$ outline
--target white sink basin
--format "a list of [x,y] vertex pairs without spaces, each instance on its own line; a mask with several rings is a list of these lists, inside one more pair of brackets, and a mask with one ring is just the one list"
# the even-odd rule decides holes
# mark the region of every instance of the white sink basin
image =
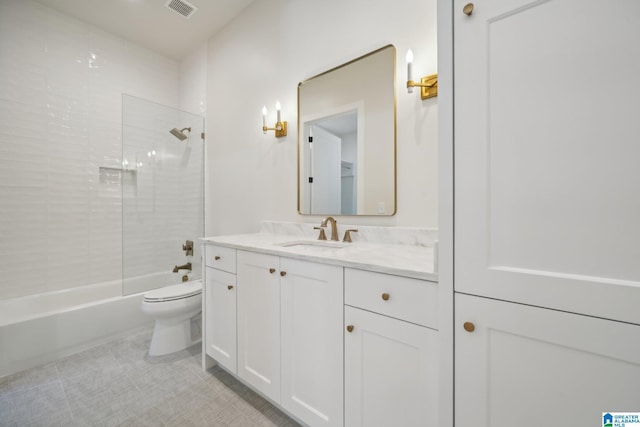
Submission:
[[297,240],[278,244],[278,246],[285,247],[293,247],[307,250],[316,251],[322,251],[338,249],[345,248],[346,244],[339,242],[331,241],[309,240]]

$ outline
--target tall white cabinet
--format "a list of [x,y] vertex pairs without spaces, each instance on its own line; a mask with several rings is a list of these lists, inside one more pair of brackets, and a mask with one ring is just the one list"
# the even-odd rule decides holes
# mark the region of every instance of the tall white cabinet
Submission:
[[[640,70],[640,57],[630,54],[640,37],[640,4],[634,0],[603,1],[554,0],[550,1],[486,0],[476,2],[470,15],[466,1],[453,1],[454,32],[455,200],[455,426],[539,426],[552,421],[559,425],[600,425],[603,411],[637,411],[640,377],[640,220],[640,170],[637,166],[640,150],[636,102],[640,89],[634,82]],[[593,85],[604,78],[605,86]]]
[[[640,326],[547,309],[458,294],[456,298],[456,426],[492,427],[513,426],[532,427],[548,425],[550,418],[560,425],[576,426],[601,425],[602,412],[636,411],[640,400]],[[465,331],[465,323],[475,327],[472,332]]]

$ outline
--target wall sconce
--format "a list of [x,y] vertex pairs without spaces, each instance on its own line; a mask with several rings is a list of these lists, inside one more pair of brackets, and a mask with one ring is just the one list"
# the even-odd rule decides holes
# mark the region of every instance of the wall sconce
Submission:
[[409,49],[406,56],[407,66],[407,85],[408,93],[413,93],[413,87],[421,87],[421,99],[426,99],[438,96],[438,77],[437,73],[421,78],[420,83],[413,82],[412,70],[413,52]]
[[267,111],[266,106],[263,107],[262,112],[263,125],[262,127],[263,133],[267,133],[268,130],[272,130],[276,132],[275,133],[276,138],[287,136],[287,122],[281,120],[281,106],[278,100],[276,104],[277,117],[277,121],[274,128],[270,128],[266,126],[266,119]]

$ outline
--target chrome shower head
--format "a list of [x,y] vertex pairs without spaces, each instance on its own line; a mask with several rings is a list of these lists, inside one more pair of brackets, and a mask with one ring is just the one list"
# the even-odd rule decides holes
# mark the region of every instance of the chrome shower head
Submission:
[[185,130],[189,132],[190,133],[192,128],[188,127],[180,130],[176,129],[178,128],[174,128],[169,132],[181,141],[183,141],[187,139],[188,135],[185,135],[184,132]]

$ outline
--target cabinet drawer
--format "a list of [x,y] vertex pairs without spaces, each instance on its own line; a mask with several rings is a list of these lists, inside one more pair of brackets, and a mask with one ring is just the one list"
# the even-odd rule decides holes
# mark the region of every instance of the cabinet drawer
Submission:
[[236,272],[236,249],[221,246],[207,245],[205,251],[205,262],[206,266],[221,270],[235,274]]
[[437,284],[422,280],[385,274],[345,268],[345,304],[404,320],[421,325],[437,329]]

